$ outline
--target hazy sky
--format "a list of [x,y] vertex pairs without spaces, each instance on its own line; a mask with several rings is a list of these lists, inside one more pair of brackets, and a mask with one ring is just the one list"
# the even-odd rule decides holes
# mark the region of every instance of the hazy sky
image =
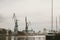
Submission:
[[[28,19],[28,22],[31,22],[29,26],[29,29],[32,29],[36,31],[43,30],[41,29],[45,28],[49,29],[51,25],[51,0],[0,0],[0,27],[3,28],[12,29],[13,31],[14,27],[14,22],[12,18],[13,14],[14,13],[15,13],[17,18],[19,21],[18,22],[19,26],[19,30],[23,30],[25,28],[25,24],[24,19],[26,15]],[[54,29],[55,27],[55,17],[58,16],[59,18],[60,12],[60,0],[54,0],[53,4],[55,5],[53,5],[54,9],[53,7],[54,13]],[[59,20],[58,19],[58,21],[59,21]],[[58,25],[59,25],[59,24],[58,23]]]

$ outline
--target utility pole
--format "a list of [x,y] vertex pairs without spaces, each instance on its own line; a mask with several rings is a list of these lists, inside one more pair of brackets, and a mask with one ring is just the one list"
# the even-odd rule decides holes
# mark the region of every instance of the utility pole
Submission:
[[17,36],[16,38],[18,30],[18,25],[17,20],[14,12],[13,17],[15,25],[14,30],[14,40],[17,40]]

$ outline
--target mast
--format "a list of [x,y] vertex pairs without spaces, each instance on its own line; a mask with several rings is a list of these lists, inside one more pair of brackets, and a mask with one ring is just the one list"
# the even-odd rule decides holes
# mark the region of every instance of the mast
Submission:
[[28,34],[28,26],[27,17],[25,17],[25,25],[26,23],[25,27],[26,26],[25,30]]
[[17,37],[16,37],[18,30],[18,25],[17,20],[14,12],[13,16],[15,25],[14,30],[14,40],[17,40]]
[[59,17],[59,26],[60,24],[60,15]]
[[57,16],[56,18],[56,33],[57,31]]
[[51,0],[52,4],[51,2],[51,31],[53,31],[53,0]]
[[[60,15],[59,17],[59,28],[60,26]],[[60,32],[60,29],[59,30]]]

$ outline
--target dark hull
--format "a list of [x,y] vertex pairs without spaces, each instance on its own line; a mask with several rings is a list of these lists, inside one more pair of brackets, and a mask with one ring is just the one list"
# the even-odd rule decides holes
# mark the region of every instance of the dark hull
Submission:
[[46,40],[60,40],[60,33],[54,33],[54,35],[50,34],[46,35]]

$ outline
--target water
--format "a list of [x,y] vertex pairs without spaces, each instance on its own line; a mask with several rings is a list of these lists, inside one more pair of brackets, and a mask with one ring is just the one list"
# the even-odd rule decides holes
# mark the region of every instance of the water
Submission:
[[[45,40],[45,36],[16,36],[16,38],[18,40]],[[14,40],[14,38],[15,36],[0,36],[0,40]]]
[[[22,36],[18,36],[17,39],[20,40],[27,40],[25,39],[30,40],[45,40],[45,36],[28,36],[26,39],[26,36],[20,37]],[[14,40],[14,36],[12,36],[12,40]]]

